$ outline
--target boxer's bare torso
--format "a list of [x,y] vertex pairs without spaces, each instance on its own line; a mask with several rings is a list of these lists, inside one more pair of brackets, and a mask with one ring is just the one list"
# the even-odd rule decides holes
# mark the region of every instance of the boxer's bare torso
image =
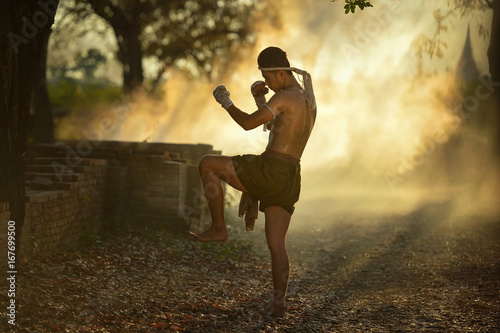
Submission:
[[266,150],[270,150],[279,152],[293,156],[300,159],[307,143],[314,125],[316,117],[316,109],[310,111],[299,84],[293,76],[288,80],[283,83],[278,82],[274,73],[267,71],[262,71],[262,74],[266,81],[267,86],[275,92],[275,95],[269,100],[268,105],[277,115],[271,124],[269,139]]
[[294,86],[287,89],[277,92],[269,102],[269,106],[278,108],[279,114],[272,122],[271,125],[268,144],[265,150],[271,150],[294,156],[300,160],[314,125],[316,117],[316,109],[309,110],[302,92],[299,88]]

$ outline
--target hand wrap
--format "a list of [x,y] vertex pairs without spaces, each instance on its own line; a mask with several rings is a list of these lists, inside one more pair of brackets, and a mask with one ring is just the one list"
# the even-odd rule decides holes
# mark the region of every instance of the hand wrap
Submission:
[[[261,81],[256,81],[252,84],[251,88],[251,92],[254,98],[256,105],[259,110],[263,107],[266,106],[272,113],[275,119],[275,116],[274,111],[271,110],[267,105],[266,97],[265,96],[268,92],[269,91],[267,87],[260,92],[260,94],[255,94],[254,92],[254,88],[259,85],[265,84],[265,82]],[[269,126],[270,129],[271,122],[270,120],[270,122],[263,124],[263,131],[266,132]]]
[[234,104],[229,97],[230,96],[230,92],[228,91],[224,85],[219,85],[213,92],[213,94],[216,100],[223,108],[227,110],[230,106]]
[[252,84],[251,88],[251,92],[254,98],[256,105],[258,108],[259,109],[261,108],[267,103],[265,95],[259,96],[255,95],[254,92],[254,87],[255,87],[261,84],[265,84],[264,83],[263,81],[256,81]]

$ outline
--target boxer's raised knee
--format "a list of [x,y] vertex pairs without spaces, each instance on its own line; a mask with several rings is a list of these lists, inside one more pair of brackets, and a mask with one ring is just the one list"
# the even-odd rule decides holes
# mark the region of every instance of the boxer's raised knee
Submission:
[[211,171],[213,171],[214,163],[214,158],[216,158],[216,156],[210,155],[206,155],[201,158],[199,165],[199,172],[200,176],[202,176]]

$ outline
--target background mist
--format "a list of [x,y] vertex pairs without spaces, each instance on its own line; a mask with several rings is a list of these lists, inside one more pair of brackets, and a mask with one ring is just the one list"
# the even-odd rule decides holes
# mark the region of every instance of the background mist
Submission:
[[[464,94],[456,73],[469,25],[474,60],[480,75],[488,75],[486,51],[489,40],[478,35],[476,25],[479,18],[487,26],[491,19],[487,14],[476,17],[456,18],[450,21],[449,30],[441,35],[447,44],[441,57],[418,56],[414,42],[420,34],[432,35],[435,30],[434,11],[447,5],[429,1],[376,1],[374,7],[345,16],[341,1],[275,1],[283,22],[278,27],[268,24],[261,26],[253,49],[231,62],[220,82],[212,83],[192,79],[182,72],[171,70],[160,100],[140,99],[116,129],[107,133],[105,139],[120,140],[198,143],[209,143],[226,155],[263,152],[268,136],[259,128],[249,132],[243,131],[212,98],[212,91],[217,84],[226,84],[236,105],[249,113],[256,109],[249,91],[252,82],[262,79],[255,63],[260,50],[271,45],[283,48],[287,53],[292,66],[308,70],[312,76],[318,107],[317,123],[302,159],[303,175],[301,200],[297,206],[304,212],[319,207],[325,212],[348,209],[364,210],[369,209],[394,210],[405,209],[426,200],[460,199],[460,207],[465,201],[470,206],[491,207],[498,190],[498,180],[489,160],[486,133],[478,131],[474,137],[466,125],[487,108],[488,100],[483,101],[473,117],[463,118],[454,111],[463,100]],[[482,83],[473,81],[472,88]]]

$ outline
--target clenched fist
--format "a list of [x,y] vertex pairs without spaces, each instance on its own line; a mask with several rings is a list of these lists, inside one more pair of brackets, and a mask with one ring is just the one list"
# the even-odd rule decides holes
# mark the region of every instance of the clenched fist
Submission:
[[265,82],[261,81],[257,81],[252,84],[251,88],[251,92],[253,96],[258,109],[262,108],[266,103],[267,102],[265,96],[268,92],[269,91],[265,84]]
[[223,108],[227,110],[230,106],[234,104],[229,97],[230,93],[224,85],[218,85],[213,92],[215,99]]
[[269,92],[269,89],[266,87],[265,82],[261,81],[256,81],[252,84],[251,88],[251,92],[254,97],[258,97],[263,96]]

